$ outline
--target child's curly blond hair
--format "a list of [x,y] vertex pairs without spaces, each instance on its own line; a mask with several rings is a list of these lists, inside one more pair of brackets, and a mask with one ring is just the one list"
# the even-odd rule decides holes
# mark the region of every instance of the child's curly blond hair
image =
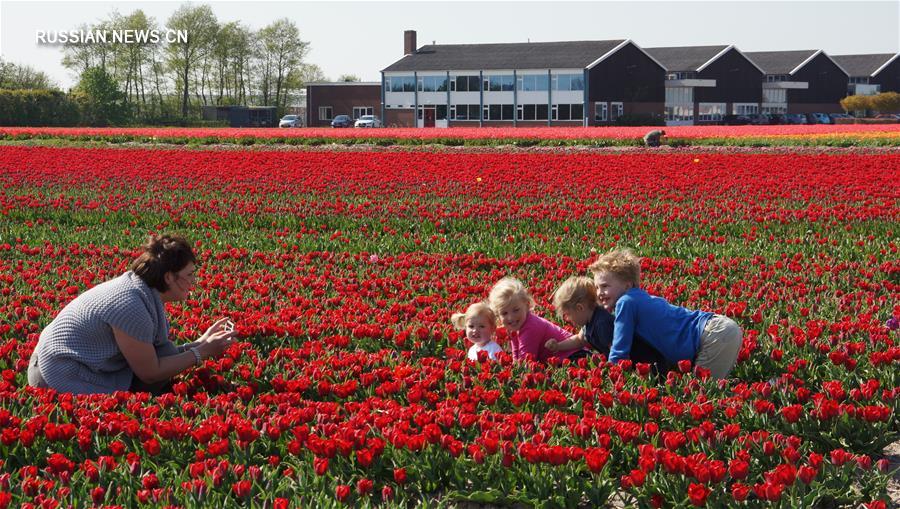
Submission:
[[634,252],[629,249],[616,249],[602,255],[593,263],[587,269],[596,276],[601,273],[610,273],[627,283],[632,283],[636,288],[639,287],[640,277],[640,259]]
[[527,289],[518,279],[511,277],[504,277],[495,284],[489,293],[488,302],[491,308],[498,314],[500,310],[516,299],[522,299],[529,310],[534,309],[535,303]]

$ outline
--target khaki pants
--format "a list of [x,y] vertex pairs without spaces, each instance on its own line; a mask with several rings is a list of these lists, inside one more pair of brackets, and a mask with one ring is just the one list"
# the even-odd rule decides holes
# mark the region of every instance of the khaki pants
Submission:
[[721,315],[714,315],[707,322],[700,338],[700,344],[696,359],[695,365],[709,369],[713,377],[720,379],[725,378],[733,368],[735,364],[742,345],[742,330],[732,319]]

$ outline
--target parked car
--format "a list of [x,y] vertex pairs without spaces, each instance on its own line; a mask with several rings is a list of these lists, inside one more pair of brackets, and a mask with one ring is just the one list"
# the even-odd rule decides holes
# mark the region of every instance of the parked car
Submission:
[[882,113],[877,115],[873,118],[880,119],[885,119],[897,121],[900,121],[900,115],[896,114]]
[[832,123],[830,118],[827,114],[823,113],[811,113],[807,115],[808,123],[813,124],[830,124]]
[[802,114],[786,114],[785,117],[785,124],[807,124],[808,122],[806,116]]
[[337,115],[332,119],[331,126],[334,128],[348,128],[352,126],[353,122],[349,115]]
[[382,122],[376,116],[372,115],[363,115],[356,120],[354,127],[361,128],[375,128],[382,127]]
[[770,116],[767,114],[752,114],[748,116],[751,124],[758,125],[766,125],[770,124]]
[[751,119],[749,117],[742,115],[736,115],[730,114],[724,116],[722,122],[725,125],[747,125],[751,123]]
[[769,114],[769,121],[770,125],[776,125],[785,124],[786,122],[783,114]]
[[850,119],[855,117],[845,113],[838,113],[836,114],[831,114],[829,115],[833,124],[838,119]]
[[284,115],[279,122],[279,127],[291,128],[294,127],[303,127],[303,120],[297,115]]

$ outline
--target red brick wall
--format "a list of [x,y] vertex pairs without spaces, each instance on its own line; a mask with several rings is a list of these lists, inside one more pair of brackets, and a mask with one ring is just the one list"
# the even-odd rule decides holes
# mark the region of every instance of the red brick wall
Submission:
[[395,124],[401,127],[415,127],[415,118],[413,109],[395,109],[385,109],[385,118],[383,123],[386,127]]
[[307,127],[330,127],[330,120],[319,119],[319,106],[331,106],[333,117],[339,115],[348,115],[352,117],[353,107],[367,106],[373,108],[373,114],[380,117],[381,111],[381,85],[316,85],[307,87]]

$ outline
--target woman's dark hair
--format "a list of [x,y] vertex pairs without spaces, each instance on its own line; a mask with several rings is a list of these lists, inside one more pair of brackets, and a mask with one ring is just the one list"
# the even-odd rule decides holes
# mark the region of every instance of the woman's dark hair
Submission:
[[142,246],[143,252],[130,264],[130,270],[143,280],[147,285],[161,292],[168,291],[168,286],[165,282],[164,275],[168,272],[177,273],[190,263],[196,263],[197,259],[190,244],[183,237],[170,235],[152,235],[146,244]]

